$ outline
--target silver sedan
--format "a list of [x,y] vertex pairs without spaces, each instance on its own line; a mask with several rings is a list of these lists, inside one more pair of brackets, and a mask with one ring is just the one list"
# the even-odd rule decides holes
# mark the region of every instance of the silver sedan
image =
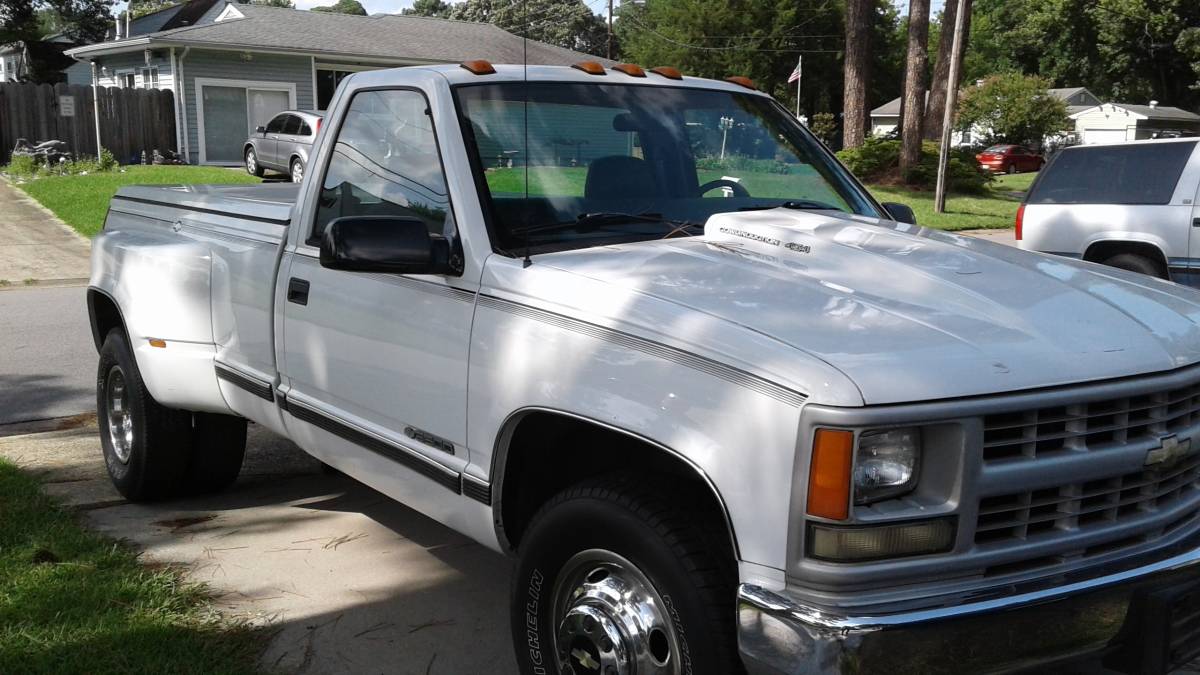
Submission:
[[290,110],[279,113],[264,126],[259,126],[246,142],[243,153],[245,167],[248,173],[261,177],[266,169],[287,173],[294,183],[302,180],[316,134],[320,127],[322,116],[309,111]]

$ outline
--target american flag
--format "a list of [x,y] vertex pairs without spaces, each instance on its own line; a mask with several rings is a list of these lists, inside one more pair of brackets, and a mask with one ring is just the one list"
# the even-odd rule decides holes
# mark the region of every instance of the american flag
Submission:
[[796,68],[792,71],[786,83],[790,84],[794,82],[798,82],[801,78],[802,74],[802,55],[799,56]]

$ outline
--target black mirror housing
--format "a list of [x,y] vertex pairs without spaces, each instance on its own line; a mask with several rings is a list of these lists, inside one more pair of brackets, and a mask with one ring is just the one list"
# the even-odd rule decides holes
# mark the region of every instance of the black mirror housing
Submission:
[[449,242],[442,236],[429,233],[427,225],[417,218],[397,216],[351,216],[334,219],[326,227],[320,246],[320,264],[327,268],[348,271],[406,274],[443,274],[451,271]]
[[895,202],[885,202],[882,205],[891,219],[897,222],[916,225],[917,221],[913,210],[907,205]]

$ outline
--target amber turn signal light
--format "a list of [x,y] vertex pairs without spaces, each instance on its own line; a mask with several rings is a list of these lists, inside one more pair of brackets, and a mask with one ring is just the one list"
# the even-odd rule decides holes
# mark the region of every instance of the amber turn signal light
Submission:
[[749,78],[742,76],[733,76],[725,78],[725,81],[754,90],[757,90],[755,83]]
[[809,515],[835,520],[844,520],[848,518],[852,467],[853,433],[841,430],[819,429],[815,435],[809,473],[807,511]]
[[148,342],[151,347],[160,348],[166,348],[167,345],[165,340],[160,339],[156,338],[149,338]]
[[460,66],[475,75],[487,75],[497,73],[494,67],[489,61],[480,59],[461,62]]
[[593,61],[584,61],[573,64],[571,67],[582,71],[591,75],[606,75],[606,70],[600,63]]
[[677,69],[672,67],[660,66],[651,69],[651,72],[670,79],[681,80],[683,77],[682,73]]
[[624,63],[613,66],[613,70],[621,72],[633,77],[646,77],[645,71],[639,66],[635,64]]

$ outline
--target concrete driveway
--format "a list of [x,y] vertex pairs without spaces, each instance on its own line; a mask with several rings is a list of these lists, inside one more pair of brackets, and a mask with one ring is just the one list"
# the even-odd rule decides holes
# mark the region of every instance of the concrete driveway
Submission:
[[149,562],[181,565],[190,579],[208,583],[216,595],[215,604],[226,616],[265,626],[268,642],[261,663],[266,668],[288,673],[497,674],[516,673],[507,615],[510,561],[349,478],[322,473],[319,464],[290,443],[253,426],[246,464],[239,482],[226,493],[209,497],[148,505],[128,504],[112,488],[104,471],[94,420],[84,418],[80,427],[38,434],[0,437],[0,454],[41,475],[49,491],[82,511],[90,527],[134,544]]

